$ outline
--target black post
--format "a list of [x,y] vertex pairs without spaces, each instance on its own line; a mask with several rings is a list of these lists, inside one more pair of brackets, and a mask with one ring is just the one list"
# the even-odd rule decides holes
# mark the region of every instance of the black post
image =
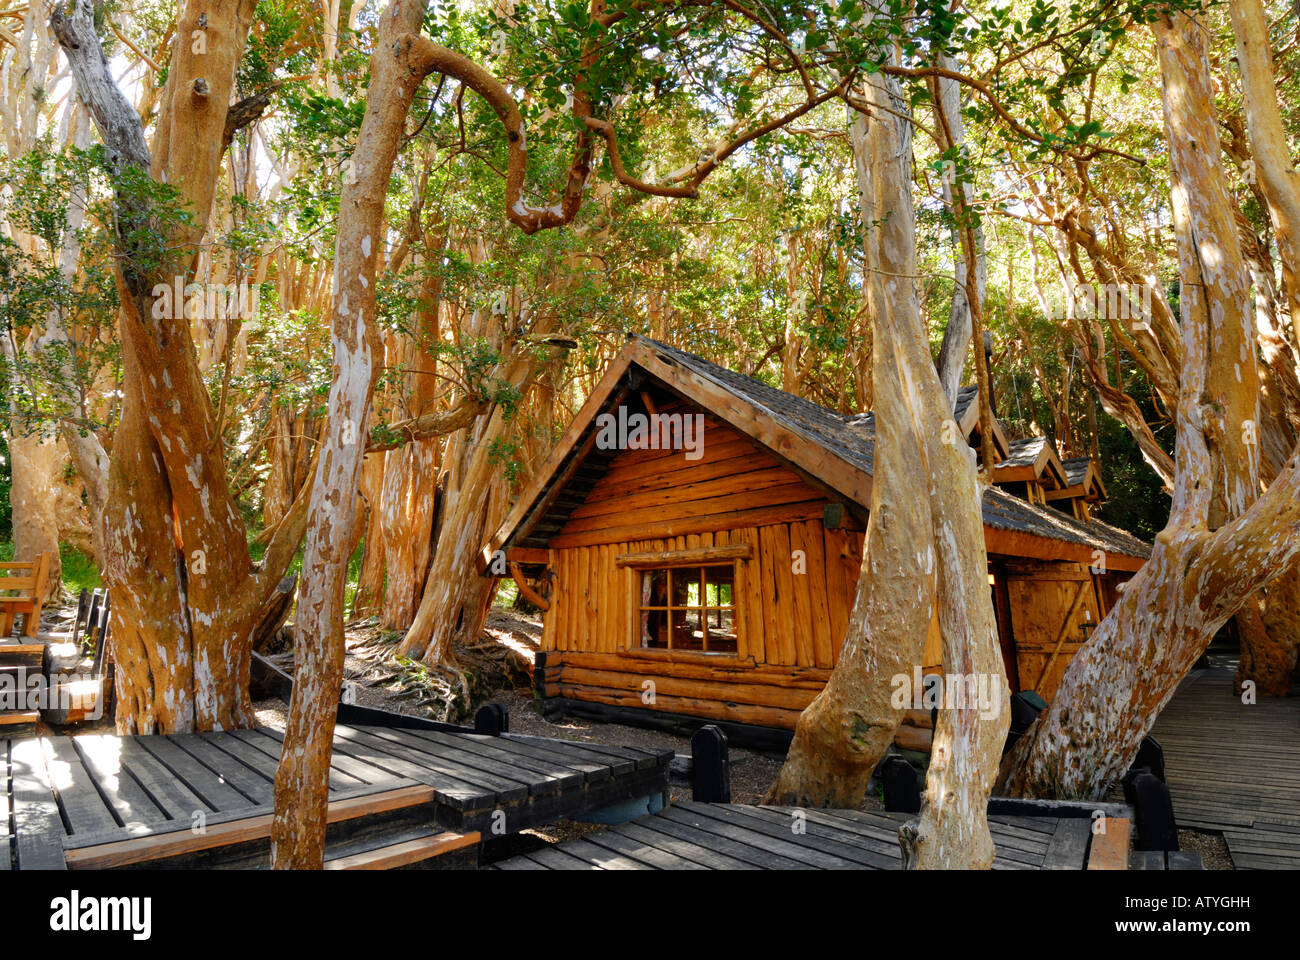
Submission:
[[884,792],[885,809],[890,812],[919,813],[921,808],[921,795],[919,779],[915,770],[903,757],[896,755],[889,755],[882,761],[879,770]]
[[480,707],[475,716],[474,727],[475,733],[496,736],[508,731],[508,713],[502,704],[496,703],[489,703]]
[[1154,737],[1148,736],[1143,739],[1133,762],[1130,767],[1130,773],[1145,769],[1162,782],[1166,782],[1164,757],[1162,746]]
[[1177,828],[1170,791],[1167,785],[1146,769],[1140,769],[1124,777],[1124,786],[1126,801],[1133,806],[1138,836],[1136,847],[1140,850],[1179,851]]
[[731,797],[728,743],[726,733],[716,725],[709,724],[702,727],[693,735],[691,742],[692,759],[692,799],[698,802],[715,803],[731,803]]

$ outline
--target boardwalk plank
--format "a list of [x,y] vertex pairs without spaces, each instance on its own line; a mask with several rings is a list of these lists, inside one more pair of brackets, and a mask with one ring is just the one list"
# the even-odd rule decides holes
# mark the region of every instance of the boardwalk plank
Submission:
[[416,751],[403,744],[368,731],[364,728],[339,725],[336,729],[350,744],[365,744],[380,753],[395,757],[424,768],[429,772],[452,777],[477,787],[482,794],[492,796],[497,803],[518,803],[528,796],[527,786],[518,781],[476,769],[450,759]]
[[504,781],[522,785],[528,794],[538,796],[554,795],[560,791],[560,779],[497,758],[445,735],[437,737],[417,737],[404,730],[380,728],[366,728],[367,732],[392,742],[400,749],[408,750],[500,778]]
[[44,753],[50,783],[54,790],[68,830],[72,835],[98,832],[115,828],[120,825],[98,790],[90,773],[84,766],[69,737],[43,737],[38,740]]
[[106,740],[117,744],[120,750],[121,762],[129,774],[148,794],[154,803],[164,810],[168,819],[191,818],[193,814],[211,812],[217,809],[189,788],[183,780],[137,743],[134,737],[116,737],[104,735]]
[[1045,855],[1043,863],[1044,869],[1059,870],[1081,870],[1084,866],[1091,833],[1091,821],[1080,818],[1059,820]]
[[37,739],[11,740],[10,753],[14,813],[16,866],[21,869],[66,869],[60,839],[66,834],[45,766],[45,757]]
[[[364,784],[379,786],[385,786],[405,779],[339,751],[336,743],[331,758],[331,769],[347,777],[347,782],[337,789],[349,790]],[[256,743],[255,737],[268,741],[268,746],[261,748],[270,751],[278,758],[283,749],[283,733],[271,727],[259,727],[250,730],[232,731],[234,735],[239,736],[247,742]]]
[[150,755],[182,783],[191,792],[201,798],[209,808],[219,811],[247,808],[256,804],[165,736],[140,736],[133,739],[136,746]]
[[269,776],[259,773],[222,749],[204,735],[196,734],[168,735],[168,740],[206,767],[224,782],[228,784],[255,805],[270,803],[273,798],[273,773]]
[[1167,777],[1178,825],[1223,832],[1237,868],[1300,868],[1300,850],[1268,826],[1269,819],[1300,822],[1300,703],[1292,698],[1265,699],[1253,704],[1244,704],[1232,692],[1232,668],[1217,668],[1189,673],[1151,730],[1164,749]]
[[158,805],[145,789],[141,787],[125,768],[118,738],[93,735],[81,735],[73,738],[71,742],[83,765],[92,776],[110,805],[118,823],[127,827],[137,827],[170,819],[170,813]]

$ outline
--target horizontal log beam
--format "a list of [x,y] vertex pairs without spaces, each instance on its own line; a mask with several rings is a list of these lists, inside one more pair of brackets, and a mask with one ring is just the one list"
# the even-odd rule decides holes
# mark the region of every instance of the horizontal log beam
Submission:
[[676,551],[664,551],[621,554],[615,560],[616,566],[638,568],[647,567],[680,566],[739,559],[750,559],[753,554],[752,544],[743,543],[722,546],[698,548]]

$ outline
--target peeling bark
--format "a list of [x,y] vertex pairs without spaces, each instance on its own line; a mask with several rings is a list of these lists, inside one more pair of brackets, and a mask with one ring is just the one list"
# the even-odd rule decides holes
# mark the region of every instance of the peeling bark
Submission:
[[1258,453],[1248,441],[1257,390],[1249,276],[1239,246],[1231,199],[1224,185],[1203,30],[1194,18],[1179,14],[1153,24],[1159,48],[1181,278],[1183,286],[1181,329],[1183,338],[1173,500],[1169,525],[1157,536],[1150,561],[1124,588],[1119,601],[1068,667],[1054,701],[1003,763],[999,785],[1014,795],[1098,798],[1123,775],[1154,720],[1218,630],[1259,589],[1279,579],[1300,553],[1300,449],[1295,452],[1264,495],[1257,500]]
[[[854,119],[852,133],[862,221],[867,232],[866,261],[869,306],[873,327],[873,388],[877,418],[876,464],[865,553],[853,612],[839,660],[826,687],[801,715],[787,759],[765,802],[858,807],[871,773],[891,742],[902,711],[891,702],[895,676],[910,678],[921,657],[933,607],[938,600],[945,670],[967,676],[1004,677],[989,591],[975,464],[965,441],[940,428],[952,413],[930,354],[917,292],[910,278],[916,275],[915,217],[910,182],[910,129],[895,80],[870,82],[863,99],[884,108]],[[995,854],[986,819],[987,802],[1009,718],[1005,685],[999,685],[994,717],[965,705],[941,711],[915,844],[915,865],[921,868],[989,868]]]

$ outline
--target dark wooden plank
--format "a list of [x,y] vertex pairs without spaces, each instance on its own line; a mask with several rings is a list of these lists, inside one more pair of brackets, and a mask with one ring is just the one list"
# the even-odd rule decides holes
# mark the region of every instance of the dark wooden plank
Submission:
[[649,870],[655,868],[648,864],[595,844],[584,838],[577,838],[565,842],[562,846],[565,853],[578,858],[593,867],[606,870]]
[[[340,785],[337,790],[349,790],[363,784],[378,786],[386,786],[403,779],[387,771],[341,752],[333,748],[331,758],[331,769],[346,776],[347,782]],[[270,727],[260,727],[246,730],[230,731],[234,735],[250,743],[257,744],[259,740],[269,741],[268,745],[259,747],[273,754],[278,759],[283,747],[283,732]]]
[[489,865],[491,869],[500,870],[508,870],[512,871],[521,870],[543,871],[547,869],[545,866],[532,860],[525,856],[521,855]]
[[718,851],[657,829],[661,818],[649,816],[631,822],[619,825],[616,829],[625,836],[643,843],[649,844],[707,868],[717,870],[754,870],[759,869],[755,864],[729,856]]
[[[102,869],[168,860],[175,864],[177,858],[219,849],[246,848],[251,844],[268,851],[274,815],[269,807],[260,807],[250,815],[207,824],[205,831],[158,830],[147,836],[122,836],[105,841],[67,849],[68,866],[80,869]],[[386,813],[420,808],[431,802],[433,790],[424,784],[402,790],[377,792],[330,803],[326,815],[327,823],[332,826],[349,823],[364,826],[370,818]]]
[[790,840],[773,837],[750,830],[735,822],[736,818],[708,805],[687,803],[666,808],[661,815],[704,831],[783,856],[803,864],[807,867],[822,869],[842,869],[855,867],[853,860],[810,849]]
[[[583,770],[540,753],[526,752],[497,744],[499,737],[483,735],[454,735],[455,742],[465,742],[471,750],[477,753],[554,780],[559,791],[580,787],[587,780]],[[592,770],[596,769],[598,765],[592,764]],[[608,772],[608,767],[603,767],[604,771]]]
[[1036,832],[1044,834],[1050,839],[1061,819],[1069,819],[1065,818],[1042,816],[1025,816],[1010,814],[996,814],[988,817],[989,824],[998,823],[1023,829],[1029,832]]
[[557,778],[489,755],[484,751],[444,734],[429,731],[430,736],[418,737],[399,729],[367,728],[367,732],[393,742],[401,748],[427,754],[445,761],[495,776],[524,786],[530,795],[540,796],[557,794],[560,790],[561,781]]
[[10,742],[10,753],[16,864],[19,869],[65,869],[61,840],[65,833],[63,824],[45,766],[45,760],[39,741],[34,738]]
[[[91,846],[192,831],[193,821],[188,817],[171,819],[136,830],[117,829],[103,833],[65,838],[64,849],[69,850]],[[208,828],[274,814],[273,806],[269,804],[218,811],[205,815],[204,824]],[[383,797],[403,788],[412,787],[431,789],[427,785],[399,779],[391,789],[387,787],[380,788],[370,785],[340,792],[338,796],[332,796],[329,802],[380,797],[383,804]]]
[[99,792],[89,771],[85,768],[70,739],[66,737],[43,737],[38,741],[44,751],[51,785],[54,789],[68,832],[72,834],[93,833],[121,826]]
[[[643,770],[666,764],[671,761],[673,754],[671,750],[654,751],[630,746],[583,741],[578,742],[554,739],[549,742],[563,749],[570,749],[576,745],[587,751],[619,761],[630,760],[634,763],[636,769]],[[543,738],[522,737],[518,737],[533,742]],[[502,736],[514,738],[514,735],[506,734]]]
[[690,859],[684,858],[662,847],[636,839],[623,833],[621,825],[602,831],[596,831],[585,836],[584,839],[615,854],[625,856],[650,868],[676,870],[703,870],[707,868]]
[[256,804],[183,749],[164,736],[139,736],[134,738],[135,745],[148,753],[174,776],[180,780],[189,791],[200,797],[209,808],[219,811],[245,809]]
[[658,754],[637,748],[597,743],[586,741],[573,741],[543,738],[511,734],[502,734],[500,739],[530,744],[563,751],[581,751],[612,767],[616,775],[631,771],[626,765],[630,763],[633,769],[645,769],[658,765],[661,759]]
[[118,738],[106,735],[110,741],[115,741],[120,750],[121,762],[130,775],[166,814],[168,819],[187,819],[198,813],[206,813],[216,810],[206,800],[188,787],[182,779],[136,742],[136,737],[127,736]]
[[137,827],[170,819],[170,813],[159,806],[124,767],[119,738],[105,735],[81,735],[72,738],[71,744],[82,764],[93,778],[100,792],[112,809],[117,823],[126,827]]
[[479,784],[467,782],[376,748],[366,740],[350,733],[342,733],[337,726],[334,751],[356,758],[391,775],[410,779],[435,787],[436,801],[459,811],[491,809],[496,801],[494,791]]
[[698,846],[713,850],[759,869],[785,870],[794,869],[810,869],[805,862],[777,854],[762,848],[749,845],[712,832],[706,832],[694,826],[689,822],[682,822],[662,812],[651,817],[640,819],[636,823],[648,826],[652,823],[655,830],[686,841]]
[[[804,813],[810,820],[853,832],[886,845],[891,850],[896,850],[898,841],[897,831],[902,824],[911,819],[914,815],[869,811],[823,810],[808,810]],[[994,869],[1020,869],[1041,867],[1046,846],[1033,833],[1017,831],[1005,824],[990,824],[996,846]]]
[[1050,842],[1043,863],[1043,868],[1053,870],[1080,870],[1084,868],[1091,829],[1091,821],[1080,819],[1061,819],[1058,823]]
[[223,782],[229,785],[255,805],[267,804],[273,801],[273,774],[269,777],[256,771],[228,753],[200,734],[169,735],[167,739],[207,768]]
[[363,742],[376,750],[421,766],[436,774],[450,776],[479,787],[484,793],[492,795],[498,804],[514,804],[524,800],[528,795],[527,785],[518,781],[480,770],[457,761],[413,749],[409,746],[392,738],[362,729],[340,725],[335,728],[350,743]]
[[[501,736],[482,738],[494,740],[493,746],[497,749],[525,757],[530,757],[539,762],[557,763],[567,768],[580,772],[588,783],[613,778],[614,770],[604,756],[579,749],[558,749],[550,745],[559,741],[541,740],[537,737],[526,740]],[[452,734],[476,743],[482,735]],[[411,731],[421,736],[423,731]]]
[[595,865],[584,860],[577,856],[567,853],[556,846],[549,846],[538,850],[531,851],[524,856],[547,869],[559,869],[563,870],[582,869],[599,869]]
[[[275,742],[268,738],[258,737],[250,741],[232,731],[204,733],[200,736],[267,779],[273,786],[279,759],[279,752],[270,746]],[[359,779],[339,774],[331,765],[328,781],[330,790],[335,791],[361,784]],[[250,731],[239,731],[246,734]]]
[[794,829],[795,821],[790,817],[769,809],[738,805],[714,805],[724,808],[733,817],[736,824],[771,836],[854,862],[861,868],[888,870],[900,868],[901,859],[896,840],[892,849],[885,842],[874,842],[862,836],[814,821],[803,823],[803,832],[797,834]]
[[1270,698],[1246,706],[1232,692],[1232,668],[1217,668],[1189,673],[1157,720],[1152,732],[1164,749],[1168,782],[1179,825],[1222,832],[1238,869],[1300,867],[1300,852],[1266,823],[1273,819],[1300,824],[1300,717],[1300,703],[1292,698]]
[[1134,850],[1130,851],[1128,869],[1132,871],[1147,870],[1165,870],[1165,856],[1163,851],[1148,851]]

